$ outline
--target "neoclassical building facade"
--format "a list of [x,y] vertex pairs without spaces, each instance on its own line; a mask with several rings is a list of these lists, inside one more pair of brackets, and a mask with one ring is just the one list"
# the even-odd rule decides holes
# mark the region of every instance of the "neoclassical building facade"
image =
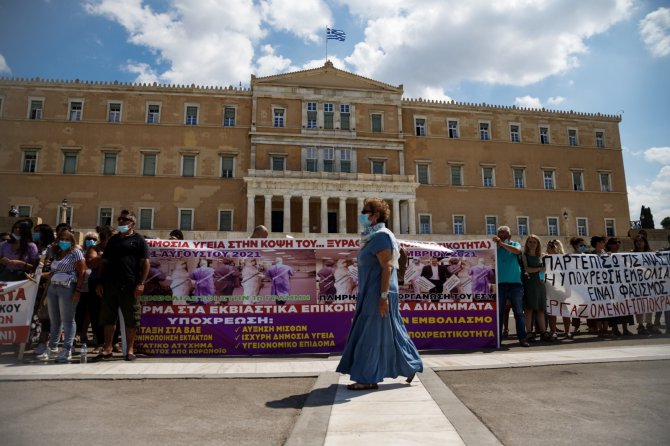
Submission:
[[121,209],[130,208],[138,214],[141,233],[164,238],[171,229],[182,228],[189,238],[245,237],[257,224],[266,224],[277,238],[290,234],[296,237],[351,236],[359,231],[357,217],[365,197],[380,196],[387,200],[391,209],[390,227],[397,233],[423,238],[476,238],[490,235],[498,225],[507,224],[518,237],[532,232],[541,236],[595,235],[624,235],[629,228],[628,205],[619,130],[619,116],[403,98],[403,85],[395,86],[340,70],[328,62],[321,68],[265,77],[252,76],[249,88],[158,85],[30,79],[0,79],[0,171],[4,179],[0,199],[5,206],[16,205],[22,215],[35,216],[52,225],[64,218],[83,231],[112,221]]

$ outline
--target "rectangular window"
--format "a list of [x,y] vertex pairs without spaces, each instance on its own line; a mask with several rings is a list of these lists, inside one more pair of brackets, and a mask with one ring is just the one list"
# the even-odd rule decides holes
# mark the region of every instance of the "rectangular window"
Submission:
[[82,117],[83,106],[83,102],[79,101],[71,101],[69,105],[69,120],[72,121],[81,121]]
[[285,169],[285,157],[281,156],[272,156],[271,159],[271,170],[276,171],[284,171]]
[[548,235],[551,236],[559,236],[558,218],[556,217],[548,217],[547,219],[547,223]]
[[347,173],[352,173],[352,164],[351,160],[352,158],[351,149],[340,149],[340,172]]
[[332,103],[327,103],[325,104],[324,105],[324,129],[333,129],[334,127],[334,108]]
[[221,156],[221,178],[233,178],[234,172],[234,157],[230,156]]
[[121,120],[121,110],[122,104],[118,102],[109,102],[108,105],[108,122],[113,123],[119,123]]
[[233,127],[235,126],[236,114],[236,109],[233,107],[224,107],[224,118],[223,125],[226,127]]
[[324,148],[322,154],[323,152],[323,171],[326,172],[334,172],[334,149],[332,148]]
[[107,152],[103,154],[103,175],[116,175],[117,161],[117,153]]
[[498,226],[497,223],[497,217],[495,216],[486,216],[485,218],[486,234],[489,235],[496,235]]
[[431,234],[432,232],[431,221],[431,215],[427,214],[419,214],[419,228],[420,234]]
[[149,208],[139,208],[139,229],[144,230],[149,230],[153,229],[153,209]]
[[37,169],[37,159],[38,155],[37,151],[33,150],[24,150],[23,153],[22,172],[27,173],[35,173]]
[[35,100],[30,100],[29,111],[29,119],[34,120],[41,120],[43,112],[43,100],[33,99]]
[[307,129],[313,129],[317,128],[317,102],[307,102]]
[[196,155],[182,155],[182,177],[194,177],[196,170]]
[[517,232],[519,236],[526,236],[529,234],[528,217],[517,217]]
[[185,230],[190,231],[193,227],[193,209],[179,209],[179,229],[183,231]]
[[588,232],[587,219],[585,218],[576,218],[576,222],[577,232],[578,236],[583,237],[584,237],[588,236]]
[[541,144],[548,144],[550,143],[549,134],[549,128],[547,127],[540,127],[539,130],[540,136],[540,140]]
[[575,129],[568,129],[568,137],[569,145],[572,146],[577,146],[578,144],[577,130]]
[[416,118],[415,121],[415,135],[418,136],[425,136],[425,131],[426,119],[424,118]]
[[514,187],[520,189],[525,188],[525,169],[521,168],[514,168],[513,171]]
[[555,172],[552,170],[544,170],[543,173],[544,188],[547,190],[551,190],[555,189]]
[[197,125],[198,119],[198,106],[186,106],[185,117],[185,124],[188,125]]
[[316,148],[306,148],[306,160],[305,170],[311,172],[317,172],[318,168],[318,152]]
[[576,191],[582,191],[584,190],[583,181],[583,172],[579,171],[573,171],[572,174],[573,189]]
[[464,235],[465,233],[465,216],[461,215],[454,215],[453,218],[453,233],[456,235]]
[[374,174],[385,174],[385,161],[382,161],[374,160],[372,161],[371,162],[371,173]]
[[110,226],[112,225],[113,213],[113,208],[110,208],[106,207],[104,208],[100,208],[99,211],[98,225],[103,226],[107,225]]
[[347,104],[341,104],[340,107],[340,128],[343,130],[349,130],[350,128],[350,106]]
[[490,140],[490,134],[489,130],[491,125],[487,122],[480,122],[479,124],[480,138],[482,140]]
[[450,167],[451,179],[451,185],[454,186],[462,186],[463,184],[462,171],[462,166],[460,165],[451,165]]
[[417,164],[416,169],[417,167],[417,179],[420,184],[429,184],[429,168],[428,164]]
[[147,123],[150,124],[158,124],[160,121],[160,105],[158,104],[148,104],[147,109]]
[[448,123],[448,137],[451,139],[455,139],[459,138],[459,136],[458,121],[453,120],[449,120]]
[[483,186],[486,187],[494,187],[494,168],[492,167],[483,167],[482,170]]
[[611,187],[611,177],[609,173],[600,173],[599,176],[600,178],[601,192],[611,192],[612,188]]
[[605,228],[606,236],[609,237],[614,237],[616,236],[615,225],[615,220],[613,219],[605,219]]
[[605,147],[604,138],[604,132],[600,131],[596,131],[595,135],[596,143],[596,147],[599,148],[603,148]]
[[520,142],[520,129],[518,124],[510,124],[510,141],[513,142]]
[[142,175],[145,176],[156,176],[157,160],[157,154],[148,153],[143,154]]
[[382,115],[380,114],[372,114],[371,117],[371,126],[372,132],[382,132]]
[[78,156],[76,152],[64,152],[63,165],[63,174],[76,174],[77,168],[77,160]]
[[281,128],[285,127],[285,110],[282,108],[274,108],[273,111],[274,120],[273,123],[275,128]]
[[18,205],[17,207],[18,213],[18,217],[22,218],[31,217],[31,210],[32,210],[30,205]]
[[232,226],[233,212],[232,210],[219,210],[219,220],[218,231],[231,231],[233,230]]

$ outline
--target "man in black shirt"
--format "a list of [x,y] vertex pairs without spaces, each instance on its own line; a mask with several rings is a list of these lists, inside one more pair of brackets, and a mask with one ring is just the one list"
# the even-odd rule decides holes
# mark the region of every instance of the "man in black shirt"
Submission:
[[100,279],[102,283],[97,287],[96,292],[102,299],[100,323],[104,325],[105,343],[102,351],[93,361],[106,360],[112,358],[112,340],[114,333],[118,310],[121,310],[126,328],[127,348],[126,360],[133,361],[137,358],[134,353],[134,342],[140,321],[140,297],[143,293],[149,270],[149,252],[147,243],[141,235],[134,231],[137,219],[134,213],[123,210],[118,219],[117,233],[110,238],[103,253]]

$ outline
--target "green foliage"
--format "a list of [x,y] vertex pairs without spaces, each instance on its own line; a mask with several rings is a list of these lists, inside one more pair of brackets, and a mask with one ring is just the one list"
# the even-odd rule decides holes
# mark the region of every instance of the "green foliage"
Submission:
[[666,216],[668,217],[663,218],[660,223],[663,229],[670,229],[670,216]]
[[644,204],[641,208],[640,219],[641,228],[646,229],[654,229],[655,226],[653,216],[650,207],[645,207]]

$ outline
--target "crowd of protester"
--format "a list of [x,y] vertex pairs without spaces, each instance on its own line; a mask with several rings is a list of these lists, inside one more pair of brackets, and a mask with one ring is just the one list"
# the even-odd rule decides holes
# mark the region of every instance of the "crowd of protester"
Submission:
[[[526,347],[537,340],[553,342],[559,340],[559,336],[571,339],[581,334],[582,318],[562,317],[563,331],[557,327],[557,317],[545,314],[546,305],[545,270],[544,256],[565,254],[580,255],[589,254],[603,256],[619,253],[622,243],[617,237],[607,238],[601,235],[591,236],[588,245],[584,238],[575,236],[569,239],[570,250],[565,250],[559,239],[549,240],[543,250],[538,236],[531,235],[526,238],[523,247],[517,242],[511,240],[509,227],[501,226],[493,240],[498,246],[497,256],[499,273],[499,304],[501,331],[503,338],[508,337],[509,313],[512,309],[515,318],[517,337],[521,346]],[[586,333],[596,335],[598,339],[630,337],[636,335],[628,327],[636,325],[637,335],[646,337],[662,334],[661,318],[664,317],[666,334],[670,334],[670,328],[667,321],[670,311],[650,313],[594,319],[586,319]],[[651,252],[646,231],[641,230],[633,238],[633,252]],[[670,236],[668,236],[668,246],[662,250],[670,252]]]
[[[70,361],[76,344],[88,344],[97,361],[110,359],[113,352],[121,352],[116,309],[124,316],[128,343],[125,359],[135,361],[133,340],[139,324],[138,298],[143,292],[150,269],[147,246],[143,236],[134,232],[136,217],[132,212],[123,210],[118,218],[118,227],[98,226],[95,232],[85,233],[82,246],[78,245],[71,226],[64,222],[53,228],[47,224],[34,225],[30,219],[16,219],[9,232],[0,233],[0,281],[23,280],[42,263],[43,267],[33,316],[34,352],[40,360]],[[588,244],[582,237],[572,237],[569,241],[570,249],[566,250],[559,240],[549,240],[544,247],[537,236],[529,235],[522,244],[512,240],[509,227],[501,226],[493,240],[497,245],[498,287],[500,332],[505,339],[508,335],[509,310],[513,310],[517,337],[521,346],[527,347],[536,340],[551,342],[564,338],[571,339],[581,334],[582,318],[562,317],[562,330],[557,327],[557,317],[545,314],[546,300],[544,255],[557,254],[594,254],[603,256],[621,252],[621,241],[615,237],[592,236]],[[662,312],[598,319],[586,319],[586,332],[601,339],[634,336],[631,326],[636,326],[637,336],[661,335]],[[633,239],[634,252],[651,252],[645,231],[639,231]],[[172,230],[169,238],[183,240],[184,236],[180,230]],[[667,321],[670,311],[664,313],[666,335],[670,330]],[[134,247],[129,258],[128,247]],[[670,250],[670,237],[665,250]]]

